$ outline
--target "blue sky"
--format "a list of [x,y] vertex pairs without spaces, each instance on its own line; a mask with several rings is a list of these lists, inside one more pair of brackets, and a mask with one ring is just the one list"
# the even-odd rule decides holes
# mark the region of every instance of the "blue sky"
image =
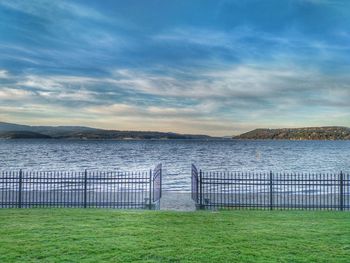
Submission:
[[45,0],[0,0],[0,120],[35,125],[85,125],[104,128],[126,130],[152,130],[219,135],[237,134],[258,127],[291,127],[337,125],[350,126],[350,9],[350,1],[333,0],[249,0],[245,1],[227,0],[169,0],[129,1],[107,0],[61,1]]

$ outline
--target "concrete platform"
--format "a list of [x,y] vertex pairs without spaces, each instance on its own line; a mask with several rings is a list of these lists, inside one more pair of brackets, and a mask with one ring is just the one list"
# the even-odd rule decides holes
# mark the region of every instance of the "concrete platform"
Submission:
[[191,194],[189,193],[170,191],[165,191],[162,193],[162,197],[160,203],[160,210],[164,210],[185,211],[196,211],[195,204],[191,198]]

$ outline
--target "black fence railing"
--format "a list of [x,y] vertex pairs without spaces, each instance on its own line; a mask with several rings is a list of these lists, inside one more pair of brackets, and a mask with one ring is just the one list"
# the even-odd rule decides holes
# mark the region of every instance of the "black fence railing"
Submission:
[[[157,165],[157,171],[159,181],[155,182],[151,169],[149,172],[107,172],[93,171],[71,172],[40,172],[22,171],[0,172],[0,208],[21,208],[44,207],[69,207],[92,208],[119,208],[142,209],[157,209],[156,201],[159,203],[161,188],[161,165]],[[154,192],[157,192],[157,198],[154,198]]]
[[350,210],[350,175],[342,172],[338,174],[316,174],[294,173],[258,173],[206,172],[200,171],[199,175],[193,176],[194,167],[192,169],[192,182],[196,182],[193,178],[197,178],[197,185],[192,186],[192,197],[200,209],[215,209],[219,208],[226,209],[311,209],[336,210]]

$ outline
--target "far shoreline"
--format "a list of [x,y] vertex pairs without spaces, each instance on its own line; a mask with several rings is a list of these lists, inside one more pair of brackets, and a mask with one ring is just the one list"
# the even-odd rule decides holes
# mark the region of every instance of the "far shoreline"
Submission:
[[124,142],[131,141],[240,141],[244,142],[253,141],[267,141],[284,142],[288,141],[289,142],[302,142],[311,141],[316,142],[335,141],[339,141],[343,142],[350,141],[350,139],[252,139],[230,138],[213,138],[209,139],[205,138],[169,138],[159,139],[157,138],[153,139],[135,138],[129,139],[131,138],[123,139],[124,138],[118,139],[103,139],[95,138],[91,139],[77,138],[0,138],[0,141],[41,141],[45,140],[50,141],[63,141],[67,142],[72,141],[126,141]]

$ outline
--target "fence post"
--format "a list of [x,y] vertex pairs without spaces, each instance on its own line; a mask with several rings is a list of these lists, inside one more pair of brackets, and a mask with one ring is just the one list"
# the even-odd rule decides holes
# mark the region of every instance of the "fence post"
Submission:
[[87,208],[87,171],[85,168],[84,177],[84,208]]
[[202,170],[200,170],[199,177],[199,208],[202,209],[203,209],[203,199],[202,194],[203,196],[202,181]]
[[160,190],[159,198],[162,198],[162,165],[160,168],[160,181],[159,192]]
[[270,173],[270,210],[273,210],[273,174],[271,170]]
[[344,207],[344,195],[343,191],[344,185],[343,173],[341,170],[340,175],[339,182],[340,180],[339,187],[340,187],[339,192],[339,198],[340,206],[340,210],[343,211]]
[[149,176],[149,210],[152,210],[152,190],[153,192],[152,183],[152,169],[150,169]]
[[23,172],[22,174],[22,169],[20,169],[19,176],[19,181],[18,196],[18,208],[21,208],[22,206],[22,178]]
[[198,205],[200,193],[199,181],[198,172],[197,173],[195,177],[196,179],[196,205]]

